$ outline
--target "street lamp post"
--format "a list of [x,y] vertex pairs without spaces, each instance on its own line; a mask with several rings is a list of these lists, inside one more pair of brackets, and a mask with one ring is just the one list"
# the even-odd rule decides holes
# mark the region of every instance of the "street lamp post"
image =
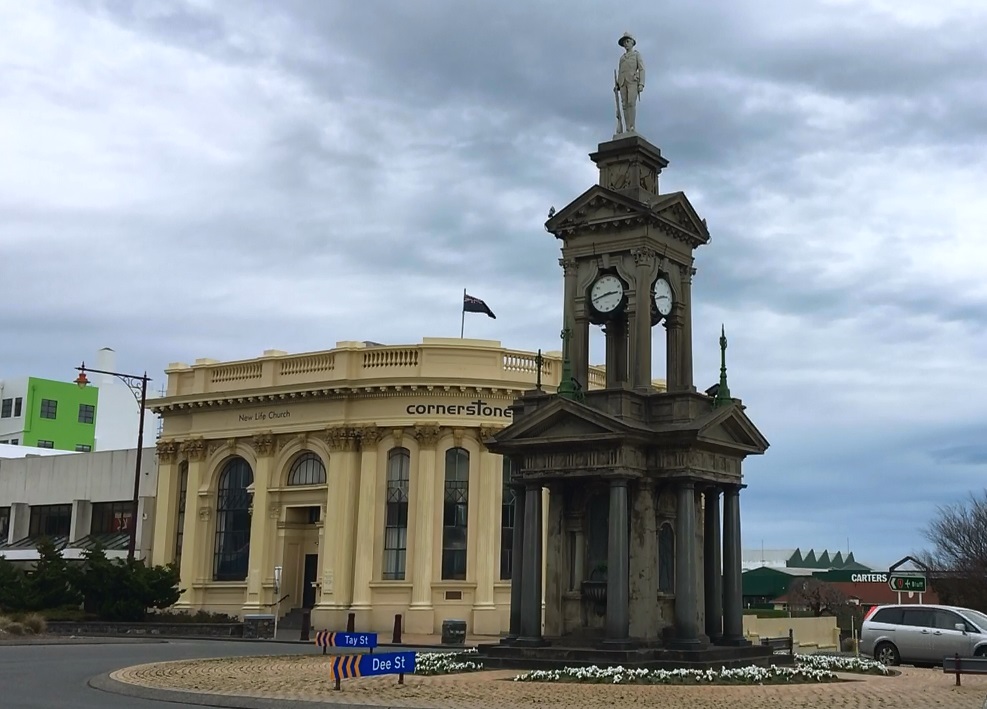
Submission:
[[129,530],[127,557],[128,562],[132,562],[135,558],[141,471],[147,385],[150,380],[146,373],[141,376],[88,368],[83,364],[76,368],[80,373],[75,382],[81,389],[90,384],[85,372],[95,373],[113,376],[124,382],[132,392],[139,406],[139,423],[132,505],[132,512]]

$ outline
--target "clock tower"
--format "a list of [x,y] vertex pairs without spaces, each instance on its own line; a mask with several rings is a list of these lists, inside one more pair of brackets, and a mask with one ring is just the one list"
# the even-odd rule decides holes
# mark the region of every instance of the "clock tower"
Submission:
[[710,242],[707,227],[682,192],[659,193],[659,176],[668,163],[658,148],[636,134],[602,144],[590,156],[599,168],[599,182],[549,219],[545,228],[562,242],[561,264],[564,274],[564,327],[571,331],[570,360],[576,388],[588,385],[590,327],[599,326],[605,331],[607,388],[628,388],[640,391],[651,391],[654,330],[663,330],[666,367],[664,375],[668,392],[695,391],[692,368],[691,289],[695,248]]
[[[487,447],[510,461],[514,494],[510,634],[502,643],[480,649],[485,666],[546,666],[570,664],[620,664],[626,667],[718,667],[724,664],[772,662],[771,649],[749,646],[742,625],[740,490],[744,489],[742,464],[747,456],[762,454],[769,445],[726,386],[725,370],[717,397],[696,390],[693,370],[692,287],[695,249],[711,242],[706,224],[682,192],[662,192],[659,179],[668,162],[657,148],[634,130],[637,96],[643,88],[644,68],[633,37],[626,33],[619,41],[624,50],[614,91],[618,110],[618,132],[589,155],[599,170],[599,181],[547,220],[544,228],[561,242],[561,265],[564,277],[562,378],[555,394],[538,388],[524,393],[512,406],[512,423],[486,441]],[[599,326],[605,334],[606,382],[589,383],[590,331]],[[653,347],[664,347],[666,388],[653,387]]]

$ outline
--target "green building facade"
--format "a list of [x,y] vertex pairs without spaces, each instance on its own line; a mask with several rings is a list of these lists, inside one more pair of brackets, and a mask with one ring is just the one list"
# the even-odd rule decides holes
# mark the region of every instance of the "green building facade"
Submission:
[[20,445],[71,451],[93,451],[95,440],[98,389],[94,387],[81,388],[74,383],[29,377],[25,394],[23,430]]

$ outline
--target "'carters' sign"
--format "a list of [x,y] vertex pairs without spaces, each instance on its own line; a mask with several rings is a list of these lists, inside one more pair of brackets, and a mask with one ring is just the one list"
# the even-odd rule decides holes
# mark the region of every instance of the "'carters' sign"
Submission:
[[851,575],[851,582],[857,582],[887,583],[887,573],[856,573]]
[[436,404],[428,403],[408,404],[405,411],[409,415],[429,415],[498,418],[512,418],[512,412],[507,406],[493,405],[481,400],[476,400],[465,404]]

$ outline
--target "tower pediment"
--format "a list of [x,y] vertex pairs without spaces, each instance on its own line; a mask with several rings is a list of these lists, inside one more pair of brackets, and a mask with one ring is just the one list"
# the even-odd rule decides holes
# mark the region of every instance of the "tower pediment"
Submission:
[[652,433],[646,429],[632,425],[579,402],[568,399],[557,397],[536,411],[495,434],[489,447],[496,452],[506,452],[534,445],[583,444],[592,442],[625,440],[638,437],[644,443]]
[[564,241],[572,237],[587,234],[615,233],[643,227],[663,231],[673,238],[683,242],[693,249],[710,241],[710,235],[705,224],[682,191],[654,196],[651,201],[642,202],[599,185],[594,185],[549,219],[545,224],[546,230]]
[[720,448],[725,448],[744,454],[763,454],[770,444],[749,418],[740,404],[735,402],[731,405],[715,409],[708,415],[696,420],[696,439],[699,443]]

